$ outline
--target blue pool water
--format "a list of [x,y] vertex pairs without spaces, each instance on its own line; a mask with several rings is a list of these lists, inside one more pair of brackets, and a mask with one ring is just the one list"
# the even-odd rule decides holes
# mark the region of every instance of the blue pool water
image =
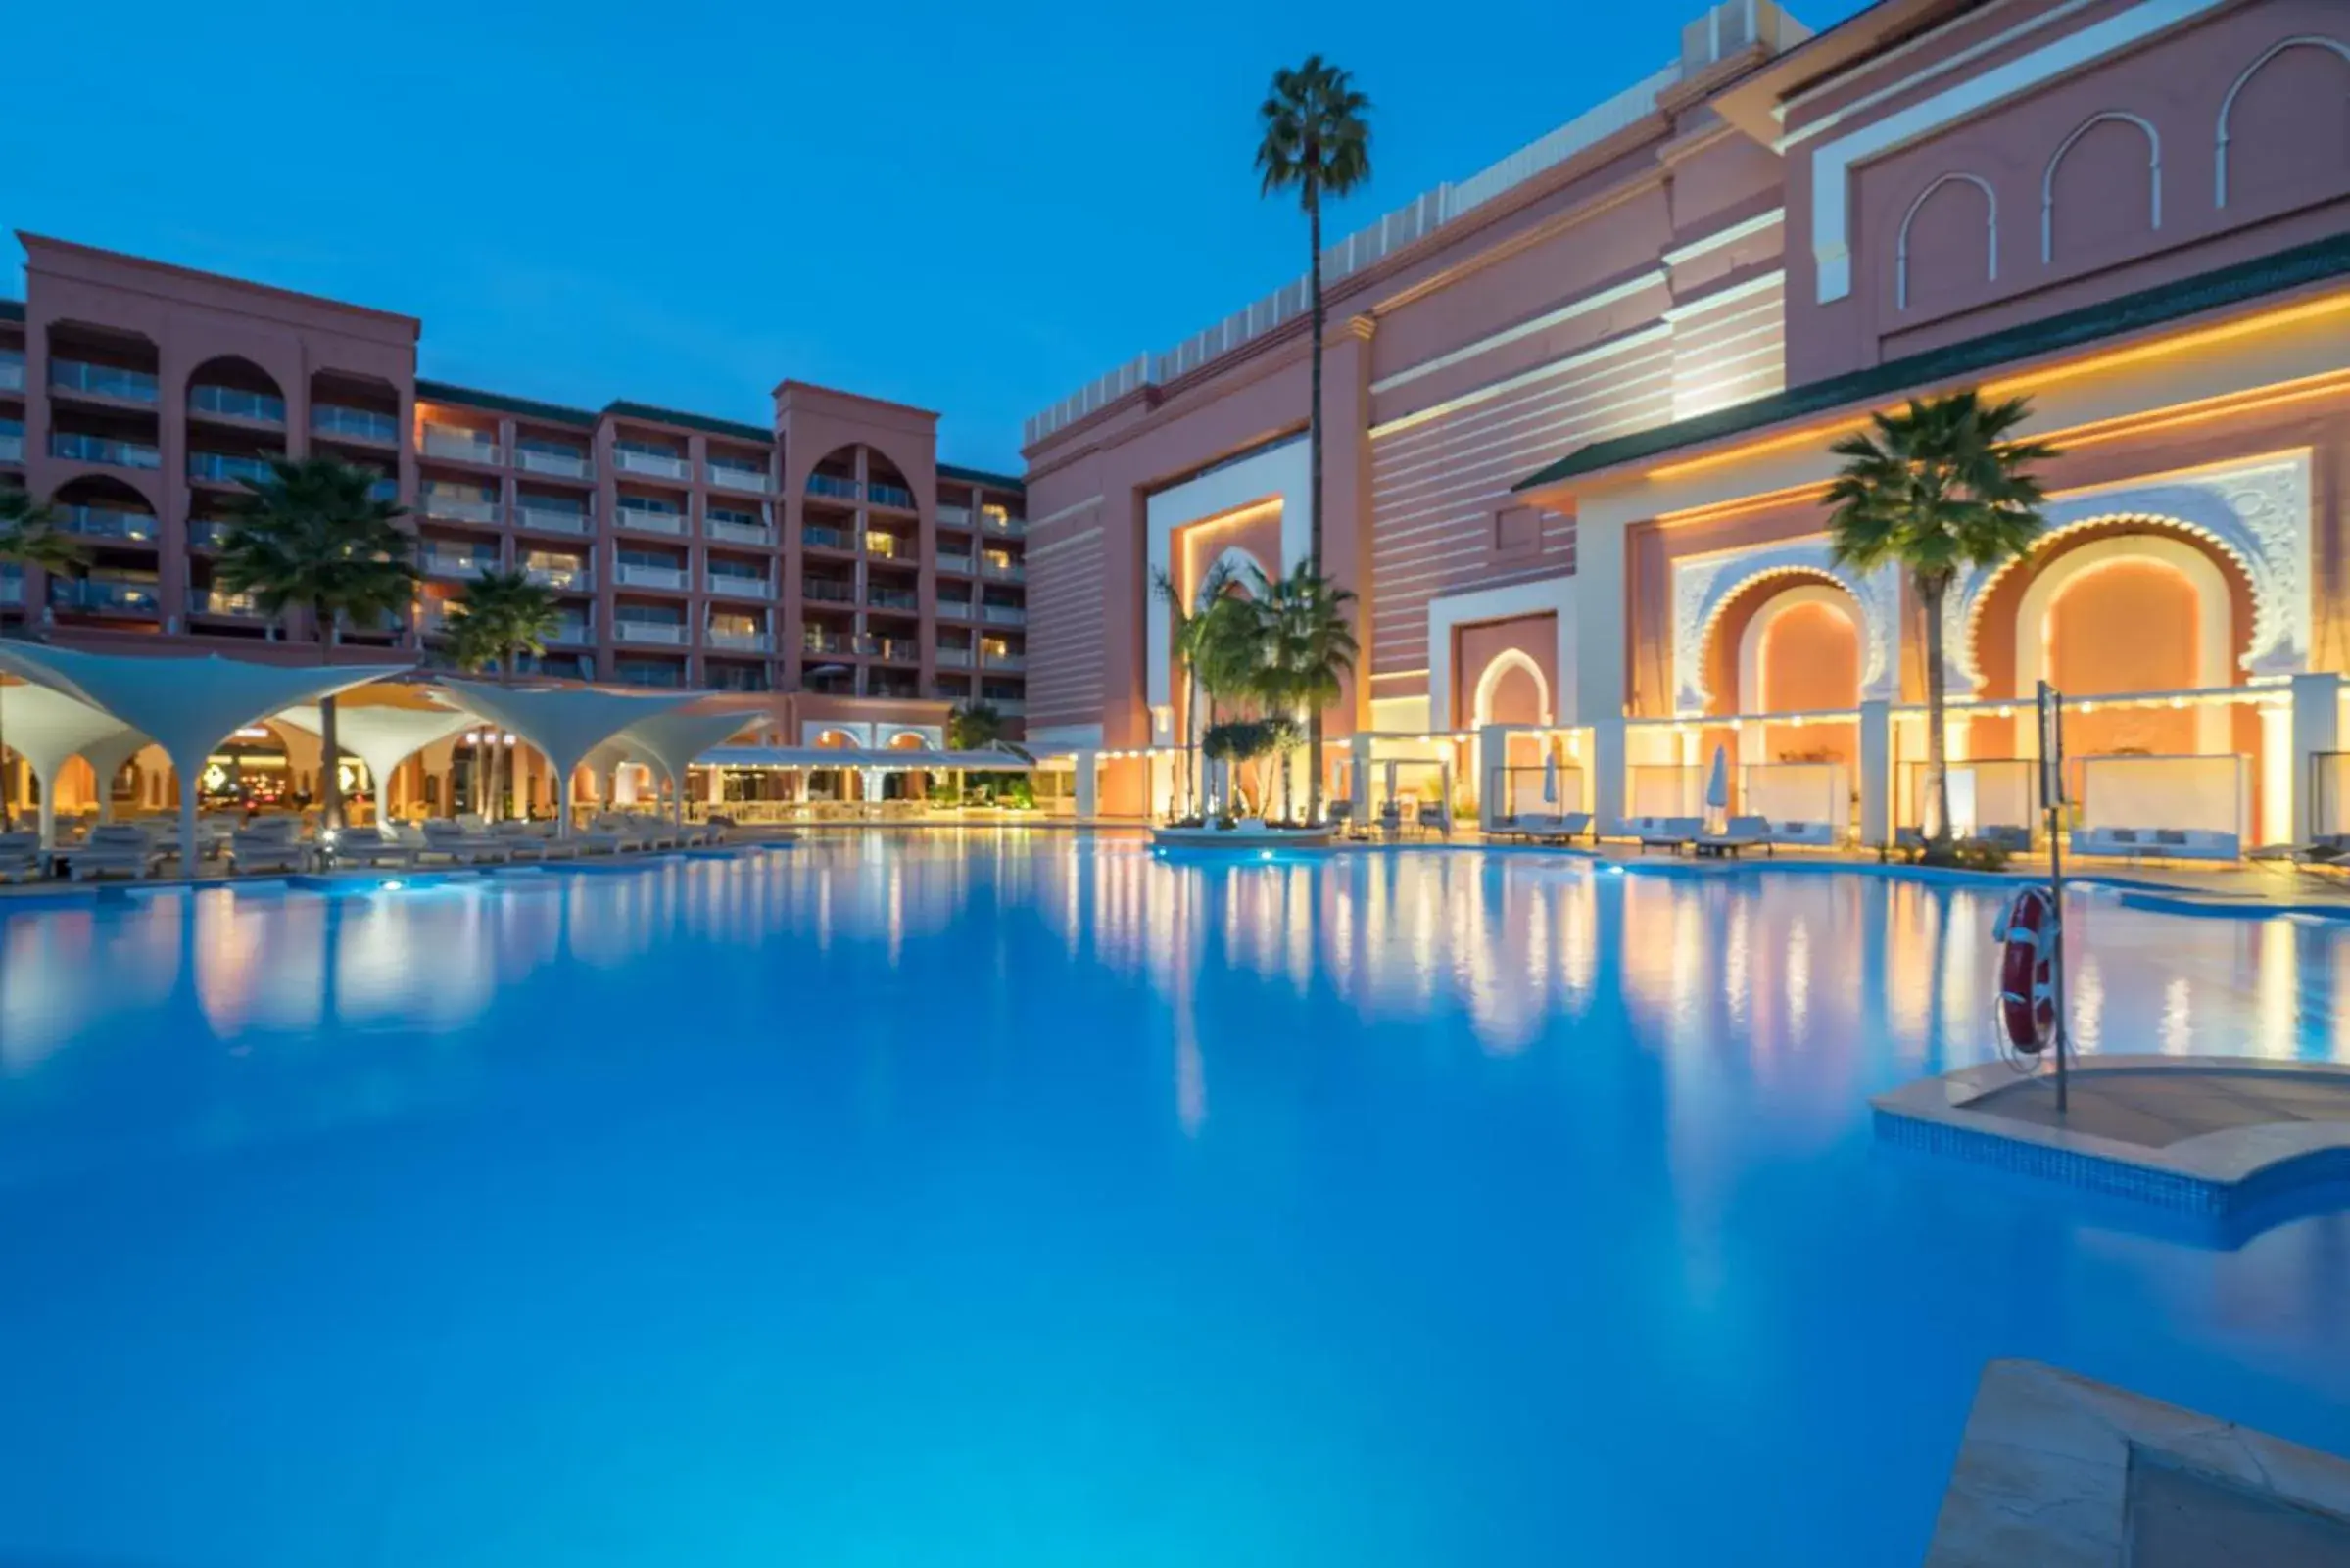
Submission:
[[[2340,1451],[2350,1447],[2350,1217],[2295,1218],[2225,1253],[2142,1229],[2056,1191],[1873,1149],[1868,1094],[1982,1056],[1994,894],[1851,875],[1621,876],[1552,858],[1433,853],[1232,867],[1171,864],[1116,837],[985,835],[811,843],[790,853],[360,894],[169,894],[90,910],[0,913],[0,1561],[149,1568],[952,1565],[1889,1564],[1917,1561],[1985,1359],[2034,1355]],[[2318,922],[2182,920],[2094,895],[2078,911],[2079,997],[2091,1045],[2350,1058],[2350,935]]]

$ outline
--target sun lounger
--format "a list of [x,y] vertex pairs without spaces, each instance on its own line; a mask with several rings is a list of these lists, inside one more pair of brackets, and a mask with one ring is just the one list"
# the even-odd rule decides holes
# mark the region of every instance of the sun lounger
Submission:
[[625,814],[628,820],[637,830],[640,837],[650,847],[656,849],[682,847],[683,836],[678,827],[668,820],[647,813],[633,812]]
[[580,835],[583,843],[593,848],[628,853],[647,851],[655,847],[655,841],[641,821],[629,815],[617,813],[603,813],[595,818],[586,833]]
[[1770,824],[1760,816],[1748,815],[1729,817],[1722,832],[1702,833],[1693,842],[1697,853],[1714,857],[1735,856],[1750,847],[1771,848]]
[[337,865],[413,868],[425,847],[423,835],[416,828],[407,825],[393,825],[387,837],[383,832],[359,831],[341,835],[334,846],[333,859]]
[[509,847],[518,861],[542,861],[576,857],[581,851],[578,840],[554,836],[552,823],[542,823],[521,819],[507,819],[494,826],[493,836]]
[[1696,840],[1703,831],[1702,819],[1694,817],[1633,818],[1633,833],[1643,851],[1657,847],[1664,847],[1677,854]]
[[422,824],[423,842],[417,858],[438,858],[456,864],[510,863],[514,858],[512,848],[493,835],[468,833],[455,821],[433,820]]
[[37,832],[21,831],[0,833],[0,883],[38,880],[46,875]]
[[231,832],[228,853],[232,870],[241,875],[270,872],[299,872],[309,869],[313,855],[313,846],[299,839],[299,820],[289,817],[260,819]]
[[2077,830],[2070,838],[2070,852],[2077,858],[2161,859],[2233,862],[2242,856],[2237,834],[2211,830],[2183,829],[2138,829],[2102,827]]
[[1835,848],[1837,841],[1835,830],[1831,824],[1823,822],[1780,822],[1769,825],[1768,837],[1772,845],[1818,848]]
[[72,850],[70,859],[70,879],[78,881],[109,875],[142,879],[153,875],[167,853],[165,846],[134,823],[101,824],[93,828],[86,841]]

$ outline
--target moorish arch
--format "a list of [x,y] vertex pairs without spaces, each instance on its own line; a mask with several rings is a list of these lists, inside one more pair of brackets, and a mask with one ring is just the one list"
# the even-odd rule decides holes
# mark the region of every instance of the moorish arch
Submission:
[[1489,725],[1549,726],[1553,721],[1554,710],[1548,681],[1536,660],[1520,648],[1505,648],[1497,652],[1478,675],[1472,691],[1472,727],[1480,729]]
[[[2321,34],[2304,34],[2281,39],[2254,59],[2232,81],[2222,101],[2215,131],[2215,208],[2226,209],[2240,189],[2258,179],[2270,188],[2262,194],[2281,195],[2292,187],[2302,167],[2324,167],[2318,149],[2350,119],[2350,75],[2339,68],[2350,65],[2350,42]],[[2251,127],[2242,122],[2244,93],[2257,81],[2274,96],[2274,104],[2256,95]],[[2249,166],[2243,142],[2251,142]]]
[[[1835,562],[1826,536],[1681,559],[1672,567],[1674,711],[1687,717],[1720,711],[1748,711],[1736,682],[1736,661],[1717,678],[1708,668],[1724,619],[1746,604],[1767,605],[1784,590],[1810,586],[1833,595],[1852,627],[1859,682],[1854,701],[1890,699],[1896,694],[1899,584],[1897,569],[1887,567],[1863,574]],[[1826,601],[1809,594],[1786,600],[1780,614],[1803,609],[1802,620],[1822,620],[1811,611]]]
[[[1959,171],[1942,174],[1925,187],[1906,210],[1897,232],[1894,259],[1895,309],[1907,311],[1914,297],[1923,294],[1932,302],[1942,295],[1972,288],[1978,281],[1994,282],[1998,279],[1998,216],[1996,193],[1989,181],[1974,173]],[[1974,233],[1980,228],[1985,262],[1980,281],[1968,257]],[[1912,261],[1932,263],[1923,286],[1913,282]],[[1969,188],[1982,197],[1981,217],[1974,216]]]

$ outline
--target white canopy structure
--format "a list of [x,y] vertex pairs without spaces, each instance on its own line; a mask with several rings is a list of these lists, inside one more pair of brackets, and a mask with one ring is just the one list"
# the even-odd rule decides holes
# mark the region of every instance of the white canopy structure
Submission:
[[689,712],[671,711],[638,720],[614,738],[651,758],[654,767],[668,776],[671,783],[674,813],[678,821],[683,819],[686,772],[700,753],[763,717],[760,713],[740,711]]
[[[413,708],[383,705],[352,706],[337,704],[337,744],[361,758],[380,792],[396,769],[415,752],[480,722],[471,712],[445,707]],[[274,715],[278,720],[313,735],[322,735],[322,714],[315,704],[299,704]],[[390,834],[390,823],[380,804],[375,816],[379,832]]]
[[590,753],[630,727],[699,701],[704,693],[619,692],[590,688],[517,688],[455,681],[442,683],[442,689],[456,702],[529,742],[546,757],[555,776],[558,795],[558,832],[569,832],[572,773]]
[[200,775],[213,746],[238,727],[405,670],[381,665],[291,666],[235,661],[211,654],[200,658],[108,654],[23,643],[0,643],[0,669],[77,700],[151,737],[165,752],[180,781],[180,844],[192,856],[196,843]]
[[928,748],[721,746],[705,751],[694,760],[706,767],[764,767],[793,769],[965,770],[980,772],[1032,772],[1040,765],[1025,753],[1008,750],[942,750]]
[[[99,775],[103,786],[122,761],[147,740],[111,714],[48,687],[30,684],[0,690],[0,727],[8,746],[24,756],[38,781],[40,793],[38,822],[42,846],[55,847],[55,804],[59,772],[72,756],[105,746],[112,761]],[[120,742],[119,755],[110,742]]]

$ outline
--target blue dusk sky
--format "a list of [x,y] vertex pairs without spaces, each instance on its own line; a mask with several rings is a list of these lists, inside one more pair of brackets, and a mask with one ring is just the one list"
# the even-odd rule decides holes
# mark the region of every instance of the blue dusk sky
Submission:
[[[1021,420],[1137,352],[1163,350],[1303,271],[1303,219],[1292,203],[1260,200],[1253,175],[1254,113],[1271,70],[1319,49],[1351,69],[1375,105],[1373,185],[1331,214],[1333,237],[1501,157],[1674,58],[1679,27],[1702,4],[1485,0],[1465,16],[1384,0],[1288,7],[1223,0],[1161,7],[905,0],[824,6],[695,0],[387,7],[268,0],[201,6],[123,0],[106,10],[27,6],[12,22],[17,60],[84,60],[102,24],[105,71],[17,71],[0,153],[0,223],[419,316],[421,374],[501,392],[595,407],[617,397],[765,423],[774,383],[793,377],[938,409],[942,460],[1018,471]],[[1799,0],[1790,9],[1817,28],[1859,10],[1863,0]],[[12,245],[0,290],[22,297],[22,259]]]

